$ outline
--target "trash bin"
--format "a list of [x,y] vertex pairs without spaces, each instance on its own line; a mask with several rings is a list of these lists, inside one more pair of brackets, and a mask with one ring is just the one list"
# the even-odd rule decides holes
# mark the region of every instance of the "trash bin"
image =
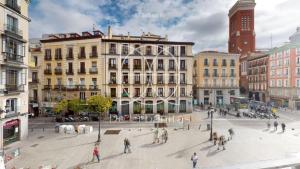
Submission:
[[207,130],[210,130],[211,129],[211,125],[209,124],[207,124]]

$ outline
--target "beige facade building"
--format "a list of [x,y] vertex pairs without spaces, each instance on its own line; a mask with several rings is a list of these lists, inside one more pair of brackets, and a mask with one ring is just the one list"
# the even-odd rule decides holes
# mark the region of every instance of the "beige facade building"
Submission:
[[[106,36],[101,31],[95,31],[92,33],[84,32],[80,35],[75,33],[50,35],[44,36],[41,42],[41,55],[43,60],[39,70],[44,75],[39,81],[42,87],[41,96],[38,102],[43,111],[53,108],[56,103],[62,99],[69,99],[78,98],[85,100],[90,96],[99,94],[111,97],[113,100],[113,106],[109,113],[114,114],[124,115],[145,114],[159,114],[192,112],[192,68],[187,65],[193,65],[192,42],[176,42],[168,41],[167,38],[148,33],[140,36],[122,35],[113,35],[110,27]],[[32,54],[32,56],[39,54]]]
[[28,135],[28,76],[27,72],[28,64],[28,24],[30,20],[28,17],[28,10],[29,0],[0,0],[0,34],[1,32],[0,41],[1,45],[0,62],[0,124],[0,152],[2,152],[2,147],[24,138]]
[[195,58],[194,82],[195,82],[194,87],[195,94],[198,104],[202,104],[206,105],[210,104],[215,105],[226,105],[230,104],[230,97],[239,96],[239,54],[231,54],[220,52],[208,51],[204,51],[206,52],[201,52],[196,55]]

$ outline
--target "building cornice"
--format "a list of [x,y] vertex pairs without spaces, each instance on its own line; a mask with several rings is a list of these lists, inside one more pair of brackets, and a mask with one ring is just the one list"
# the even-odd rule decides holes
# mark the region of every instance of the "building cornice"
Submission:
[[229,12],[228,16],[231,17],[238,11],[241,10],[253,10],[255,8],[256,4],[254,1],[242,1],[241,3],[241,0],[238,0],[235,4],[229,11]]
[[186,42],[170,41],[159,41],[143,40],[138,40],[122,39],[102,39],[102,42],[108,42],[125,43],[133,43],[150,44],[166,44],[183,45],[194,45],[194,42]]

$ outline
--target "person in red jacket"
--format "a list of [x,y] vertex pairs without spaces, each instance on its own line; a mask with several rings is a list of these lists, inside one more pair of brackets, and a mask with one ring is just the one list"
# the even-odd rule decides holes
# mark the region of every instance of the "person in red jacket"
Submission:
[[95,146],[93,150],[93,157],[92,161],[94,162],[94,158],[96,157],[98,161],[99,162],[100,162],[99,151],[97,146]]

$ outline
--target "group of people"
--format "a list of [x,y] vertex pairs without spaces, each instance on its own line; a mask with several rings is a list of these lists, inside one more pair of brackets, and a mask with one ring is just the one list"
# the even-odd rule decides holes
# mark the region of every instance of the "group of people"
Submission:
[[[276,121],[274,121],[273,125],[274,127],[274,131],[278,131],[277,130],[279,123]],[[283,121],[281,124],[282,132],[285,132],[286,126],[286,125]],[[271,124],[269,120],[267,123],[268,130],[269,129],[271,128]]]
[[223,150],[227,149],[225,147],[226,142],[230,140],[232,140],[234,133],[233,129],[231,127],[229,130],[228,128],[229,136],[227,140],[226,140],[224,135],[222,135],[218,137],[218,136],[217,132],[214,132],[212,136],[213,144],[216,145],[218,144],[218,146],[217,150],[220,150],[218,149],[223,148]]
[[219,111],[219,115],[221,116],[225,116],[226,118],[227,112],[228,114],[230,109],[228,108],[224,109],[220,108]]
[[153,144],[158,143],[160,143],[160,137],[161,139],[161,143],[166,143],[168,139],[168,133],[166,129],[164,128],[163,127],[162,131],[159,131],[158,127],[154,132]]

